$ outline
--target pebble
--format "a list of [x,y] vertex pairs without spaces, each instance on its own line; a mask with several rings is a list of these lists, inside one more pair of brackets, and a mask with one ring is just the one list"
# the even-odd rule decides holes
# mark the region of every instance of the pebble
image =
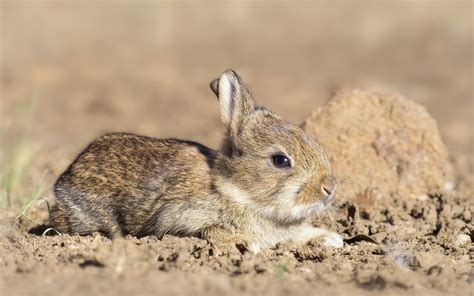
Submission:
[[456,188],[456,184],[454,182],[450,181],[446,181],[445,183],[444,181],[444,189],[447,191],[451,191],[455,189]]
[[429,199],[429,196],[425,194],[421,195],[416,198],[421,201],[425,201]]
[[463,212],[462,217],[463,221],[468,223],[471,222],[472,218],[472,214],[470,210],[467,209]]
[[462,233],[464,234],[459,234],[455,242],[457,244],[455,245],[461,246],[465,245],[469,243],[471,243],[471,239],[469,235]]

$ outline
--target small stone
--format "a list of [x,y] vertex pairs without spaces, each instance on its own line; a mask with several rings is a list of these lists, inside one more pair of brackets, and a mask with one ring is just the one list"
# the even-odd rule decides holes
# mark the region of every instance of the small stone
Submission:
[[467,223],[471,222],[472,218],[472,213],[467,208],[462,214],[462,220]]
[[311,269],[304,267],[303,266],[300,270],[303,272],[307,273],[311,273],[313,271]]
[[377,242],[382,243],[383,240],[387,237],[387,233],[385,232],[380,232],[378,233],[377,233],[372,236]]
[[464,234],[459,234],[455,242],[455,244],[459,246],[463,246],[467,244],[471,243],[471,239],[469,235],[462,233]]
[[420,195],[416,198],[421,201],[425,201],[429,199],[429,196],[425,194],[421,195]]
[[456,188],[456,184],[454,182],[450,181],[446,181],[444,184],[444,190],[448,191],[452,191]]

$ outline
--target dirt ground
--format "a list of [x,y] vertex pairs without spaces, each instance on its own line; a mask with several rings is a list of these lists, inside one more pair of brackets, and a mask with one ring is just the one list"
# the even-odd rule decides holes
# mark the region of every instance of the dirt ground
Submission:
[[[471,1],[434,1],[404,2],[341,1],[256,3],[247,1],[228,3],[201,3],[80,1],[4,1],[0,1],[0,207],[0,295],[71,295],[188,294],[229,295],[245,293],[263,295],[311,294],[352,295],[473,295],[474,272],[473,239],[474,184],[472,128],[474,115],[473,62],[473,5]],[[324,248],[315,241],[303,246],[284,244],[254,255],[232,246],[216,248],[197,238],[153,237],[110,240],[99,236],[41,235],[45,229],[34,228],[48,221],[47,201],[53,202],[52,183],[87,143],[104,132],[124,131],[159,137],[174,137],[195,140],[216,149],[223,133],[216,101],[207,84],[226,68],[236,68],[251,89],[257,101],[295,123],[302,123],[305,129],[318,138],[328,151],[341,182],[337,196],[339,208],[313,222],[339,232],[346,238],[343,249]]]

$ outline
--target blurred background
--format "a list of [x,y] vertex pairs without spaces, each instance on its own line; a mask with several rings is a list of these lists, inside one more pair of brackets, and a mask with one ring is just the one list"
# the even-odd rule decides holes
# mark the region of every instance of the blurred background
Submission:
[[237,70],[249,86],[257,101],[296,123],[301,122],[312,110],[328,101],[339,88],[361,88],[387,93],[397,92],[425,105],[438,122],[442,135],[448,146],[460,178],[472,177],[473,73],[473,1],[316,1],[312,2],[268,1],[203,2],[187,1],[0,1],[1,42],[0,61],[0,206],[13,207],[27,212],[32,202],[43,196],[51,197],[52,183],[87,143],[100,134],[112,131],[126,131],[158,137],[173,137],[191,139],[217,149],[223,129],[220,123],[216,99],[209,89],[209,82],[229,67]]

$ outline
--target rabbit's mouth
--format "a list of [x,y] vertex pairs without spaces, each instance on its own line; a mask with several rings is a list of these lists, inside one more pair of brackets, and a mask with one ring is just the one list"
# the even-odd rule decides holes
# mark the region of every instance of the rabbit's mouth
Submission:
[[334,199],[334,194],[329,194],[331,195],[328,195],[325,197],[323,202],[324,206],[329,206],[333,203]]
[[327,205],[325,202],[318,202],[314,204],[306,207],[308,207],[308,212],[309,212],[308,216],[313,216],[318,215],[325,211],[327,207],[328,203]]
[[328,207],[328,205],[323,202],[316,202],[314,203],[301,205],[303,204],[293,206],[289,214],[290,217],[300,219],[306,219],[306,218],[318,216],[325,211]]

